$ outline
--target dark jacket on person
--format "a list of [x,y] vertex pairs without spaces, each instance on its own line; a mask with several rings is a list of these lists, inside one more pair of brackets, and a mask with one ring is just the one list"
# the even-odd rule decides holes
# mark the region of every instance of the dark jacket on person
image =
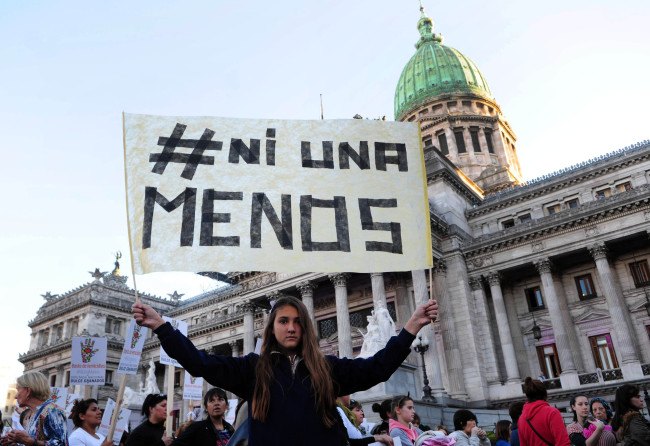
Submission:
[[520,446],[519,434],[517,425],[518,424],[513,422],[511,425],[510,445],[513,446]]
[[[208,419],[195,422],[189,425],[184,432],[179,435],[171,444],[171,446],[192,446],[209,445],[211,446],[217,444],[218,435],[215,427],[209,417]],[[234,432],[234,429],[232,425],[223,420],[224,431],[225,429],[228,433],[228,437],[232,436]]]
[[637,445],[646,446],[650,446],[650,422],[639,413],[641,412],[631,411],[624,415],[621,429],[622,433],[622,439],[625,445],[626,446],[633,446]]
[[164,423],[154,424],[147,419],[133,430],[127,439],[126,446],[166,446],[162,440],[162,437],[165,431]]
[[[296,446],[345,445],[346,441],[339,426],[326,427],[318,413],[310,377],[304,362],[298,357],[293,370],[288,357],[275,352],[272,357],[275,378],[271,385],[269,411],[265,422],[253,419],[251,413],[252,403],[249,407],[249,446],[278,446],[290,443]],[[187,338],[166,322],[155,330],[165,351],[174,358],[193,376],[203,377],[211,384],[228,390],[248,401],[252,401],[256,377],[255,371],[259,356],[253,353],[240,357],[212,355],[199,351]],[[391,338],[385,348],[376,353],[373,357],[352,359],[327,356],[337,397],[368,389],[389,378],[409,354],[411,344],[416,337],[403,329],[399,335]],[[339,420],[335,407],[332,407],[332,419]]]

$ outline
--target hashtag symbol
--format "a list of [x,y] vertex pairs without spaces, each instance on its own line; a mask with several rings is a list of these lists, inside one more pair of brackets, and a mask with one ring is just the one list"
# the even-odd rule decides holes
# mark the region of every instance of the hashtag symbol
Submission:
[[[222,141],[210,141],[216,132],[206,128],[203,134],[199,140],[193,139],[181,139],[187,126],[179,123],[177,123],[170,137],[159,137],[157,145],[164,146],[161,153],[150,153],[149,162],[155,162],[152,172],[162,175],[169,162],[170,163],[186,164],[180,177],[190,180],[192,179],[199,164],[208,165],[214,165],[214,157],[203,155],[205,150],[222,150]],[[190,154],[174,152],[177,147],[190,148],[194,149]]]

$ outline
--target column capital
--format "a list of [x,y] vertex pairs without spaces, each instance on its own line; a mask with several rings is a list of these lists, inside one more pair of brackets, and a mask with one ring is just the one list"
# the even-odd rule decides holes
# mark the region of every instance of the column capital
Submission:
[[317,288],[318,284],[314,282],[310,281],[303,281],[295,285],[299,292],[300,292],[301,296],[307,294],[305,293],[313,292]]
[[446,275],[447,269],[446,262],[442,259],[436,259],[438,260],[434,260],[433,269],[434,273],[444,275]]
[[535,266],[537,270],[540,274],[548,273],[550,274],[552,270],[553,266],[552,262],[547,258],[543,258],[534,263]]
[[348,278],[352,275],[349,273],[336,273],[334,274],[329,274],[328,276],[331,281],[335,287],[345,287],[347,286],[347,282]]
[[480,276],[471,276],[470,278],[469,276],[469,281],[470,287],[472,291],[476,291],[482,289],[482,280]]
[[607,258],[607,255],[608,251],[606,245],[603,243],[599,243],[591,246],[588,249],[594,260],[598,260],[600,259]]
[[385,273],[379,272],[374,272],[370,273],[370,276],[373,277],[379,277],[379,276],[383,278],[383,274]]
[[252,302],[248,301],[244,303],[240,307],[242,311],[247,314],[254,314],[256,306]]
[[487,279],[489,283],[490,286],[499,286],[500,284],[501,277],[499,272],[492,272],[488,274]]
[[238,341],[236,340],[232,340],[234,341],[229,341],[228,343],[231,348],[231,350],[238,350]]

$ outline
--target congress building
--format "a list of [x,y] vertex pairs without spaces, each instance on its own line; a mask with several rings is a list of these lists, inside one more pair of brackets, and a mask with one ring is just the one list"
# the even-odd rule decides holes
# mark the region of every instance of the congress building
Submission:
[[[650,382],[650,142],[644,141],[525,182],[518,159],[517,137],[478,68],[465,54],[445,44],[422,9],[415,52],[402,71],[395,92],[395,120],[420,122],[428,187],[434,263],[432,278],[433,293],[441,308],[435,325],[422,330],[431,345],[424,355],[412,353],[398,372],[400,379],[383,387],[385,394],[409,391],[419,399],[423,399],[423,359],[433,398],[432,407],[465,407],[496,410],[506,408],[510,402],[524,399],[521,386],[525,376],[544,376],[551,403],[563,410],[577,389],[589,396],[602,396],[611,401],[617,385]],[[140,294],[140,298],[165,315],[188,322],[190,338],[198,348],[210,353],[239,356],[253,352],[272,301],[282,294],[300,298],[310,311],[324,353],[350,357],[358,354],[372,309],[387,309],[400,330],[417,304],[428,298],[428,271],[362,274],[284,273],[247,271],[228,273],[228,285],[182,301],[176,293],[166,299]],[[33,332],[29,350],[19,357],[26,370],[39,370],[49,376],[52,385],[65,386],[69,378],[71,337],[81,333],[109,337],[107,385],[93,388],[92,394],[102,400],[115,396],[119,381],[116,372],[134,297],[117,266],[111,273],[93,272],[93,281],[58,296],[45,294],[46,301],[29,324]],[[140,373],[129,377],[128,386],[140,390],[151,363],[160,388],[165,389],[166,368],[159,364],[159,342],[151,334],[145,345]],[[189,408],[181,399],[183,378],[177,369],[174,409],[181,420]],[[371,392],[360,397],[367,402],[384,399]]]

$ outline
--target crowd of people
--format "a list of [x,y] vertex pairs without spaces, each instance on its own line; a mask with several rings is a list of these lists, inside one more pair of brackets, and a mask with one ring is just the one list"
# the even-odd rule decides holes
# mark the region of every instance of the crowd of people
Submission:
[[[492,444],[487,432],[479,427],[476,415],[468,409],[457,410],[453,416],[454,429],[451,433],[441,424],[432,428],[423,424],[415,412],[414,400],[408,395],[399,395],[372,406],[382,421],[374,426],[366,423],[363,405],[349,397],[352,393],[365,390],[388,379],[405,359],[419,330],[438,316],[435,300],[419,306],[397,336],[392,337],[384,348],[371,357],[351,359],[323,355],[318,347],[317,338],[307,310],[299,299],[283,296],[272,308],[264,331],[261,353],[237,357],[210,355],[197,349],[187,338],[165,321],[151,307],[138,303],[132,308],[136,322],[154,330],[167,354],[178,360],[191,375],[203,377],[214,386],[203,396],[204,420],[191,419],[172,436],[166,435],[167,397],[162,394],[149,394],[142,405],[143,422],[120,440],[122,446],[251,445],[366,445],[377,442],[384,445],[447,446],[488,446]],[[542,382],[528,377],[522,386],[528,401],[511,404],[509,412],[512,420],[497,421],[494,431],[495,446],[613,446],[617,444],[650,446],[650,423],[641,413],[643,402],[637,386],[626,384],[617,388],[613,411],[604,399],[577,395],[570,401],[574,421],[566,426],[559,410],[547,402],[547,390]],[[76,400],[70,416],[75,428],[68,434],[65,416],[49,397],[50,389],[46,377],[38,372],[27,372],[17,380],[17,403],[23,410],[20,418],[21,426],[2,436],[2,446],[108,446],[112,443],[97,432],[103,415],[95,399]],[[234,426],[225,420],[228,403],[226,389],[241,397]]]

